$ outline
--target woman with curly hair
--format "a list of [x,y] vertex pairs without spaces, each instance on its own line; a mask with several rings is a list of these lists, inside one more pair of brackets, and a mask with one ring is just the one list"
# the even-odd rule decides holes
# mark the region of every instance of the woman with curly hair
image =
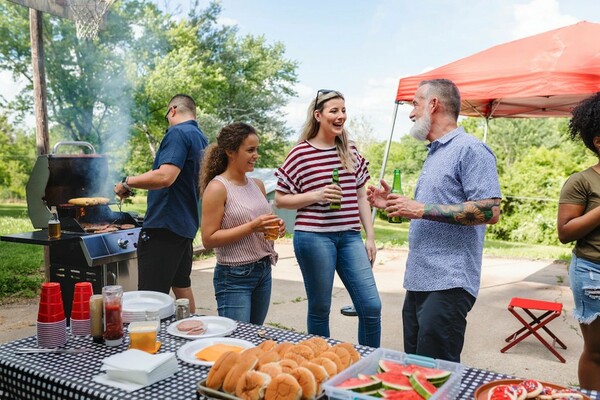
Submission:
[[253,171],[258,158],[259,139],[254,127],[244,123],[232,123],[222,128],[217,137],[217,143],[207,147],[203,159],[200,186],[202,197],[201,237],[204,246],[209,249],[215,248],[217,260],[213,280],[219,315],[241,321],[262,325],[266,317],[269,307],[271,291],[271,265],[276,263],[277,259],[273,241],[266,238],[267,231],[274,226],[278,226],[279,236],[285,234],[285,225],[282,219],[273,214],[267,199],[264,184],[258,179],[248,177],[247,173]]
[[[593,166],[571,175],[565,183],[561,191],[558,210],[557,225],[559,239],[563,243],[576,241],[569,270],[569,276],[575,304],[574,316],[579,322],[584,342],[583,350],[579,360],[578,375],[581,388],[591,390],[600,390],[600,206],[600,161]],[[572,112],[572,117],[569,124],[569,132],[572,139],[581,139],[587,148],[600,158],[600,92],[581,102]]]

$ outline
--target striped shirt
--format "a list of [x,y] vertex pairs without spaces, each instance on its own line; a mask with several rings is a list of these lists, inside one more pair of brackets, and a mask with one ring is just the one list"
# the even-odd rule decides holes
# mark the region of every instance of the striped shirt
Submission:
[[347,171],[343,166],[337,154],[335,147],[324,149],[316,148],[306,140],[295,146],[288,155],[282,166],[274,173],[278,179],[277,191],[286,194],[299,194],[318,190],[332,183],[332,172],[335,167],[339,170],[340,185],[343,193],[340,209],[331,209],[328,202],[314,203],[297,210],[294,230],[314,232],[336,232],[350,230],[360,231],[361,228],[357,198],[357,190],[365,185],[370,177],[368,170],[368,162],[358,152],[355,146],[351,145],[351,151],[355,158],[354,173]]
[[[221,229],[230,229],[244,224],[251,221],[261,215],[272,213],[271,208],[260,188],[252,178],[248,178],[246,184],[242,186],[235,185],[219,175],[214,178],[225,185],[227,193],[223,218],[221,224]],[[278,256],[274,249],[274,242],[266,240],[262,232],[255,232],[235,242],[219,247],[215,249],[218,264],[234,267],[252,263],[260,260],[266,256],[270,256],[272,265],[276,264]]]

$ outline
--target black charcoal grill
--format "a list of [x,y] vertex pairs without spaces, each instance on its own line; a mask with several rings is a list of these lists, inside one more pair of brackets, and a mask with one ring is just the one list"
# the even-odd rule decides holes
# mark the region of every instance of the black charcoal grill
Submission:
[[[69,203],[69,199],[85,197],[102,197],[114,199],[114,195],[109,177],[108,161],[106,156],[97,154],[91,144],[84,142],[59,142],[54,147],[52,154],[38,156],[26,188],[29,217],[36,231],[2,236],[0,239],[5,241],[48,246],[49,258],[49,281],[60,283],[66,316],[70,316],[74,287],[75,283],[83,281],[92,282],[94,294],[100,294],[103,286],[117,284],[122,285],[124,290],[137,290],[137,258],[136,249],[142,220],[131,213],[113,211],[108,204],[98,204],[83,206],[76,206]],[[47,228],[51,206],[56,207],[61,225],[61,238],[49,240]],[[88,151],[80,154],[58,154],[59,147],[74,146]],[[119,230],[97,234],[98,228],[108,227]]]

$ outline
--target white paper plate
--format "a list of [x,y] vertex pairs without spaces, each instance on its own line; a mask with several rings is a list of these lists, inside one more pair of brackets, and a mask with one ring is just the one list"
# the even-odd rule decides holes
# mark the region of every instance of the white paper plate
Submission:
[[253,343],[245,340],[233,338],[223,338],[215,337],[213,338],[205,338],[192,341],[181,346],[177,352],[177,356],[183,361],[194,365],[211,366],[215,363],[213,362],[199,360],[195,356],[195,354],[204,348],[216,344],[223,344],[243,347],[246,348],[251,348],[256,346]]
[[123,293],[123,302],[122,311],[124,322],[132,322],[138,320],[145,320],[145,311],[156,309],[159,311],[159,317],[162,319],[167,318],[174,314],[174,299],[167,294],[153,291],[130,291]]
[[[217,316],[196,316],[176,321],[170,324],[167,328],[167,332],[172,335],[188,339],[194,339],[229,336],[237,327],[237,323],[233,320],[228,318]],[[176,327],[179,323],[189,320],[201,320],[205,325],[206,330],[203,334],[195,335],[189,335],[183,332],[178,331]]]

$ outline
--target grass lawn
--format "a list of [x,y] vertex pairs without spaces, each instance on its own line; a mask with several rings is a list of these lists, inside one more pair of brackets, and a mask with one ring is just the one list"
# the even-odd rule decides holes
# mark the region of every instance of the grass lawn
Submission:
[[[9,301],[13,298],[36,296],[43,279],[43,247],[38,245],[31,245],[0,241],[0,300]],[[558,260],[569,261],[572,246],[548,246],[490,240],[486,240],[484,248],[485,255],[519,258]],[[31,231],[33,228],[27,214],[26,204],[0,204],[0,235]],[[377,219],[375,225],[376,240],[379,246],[407,248],[409,223],[391,224],[385,220]],[[146,205],[146,197],[134,197],[130,203],[123,204],[122,210],[144,214]],[[194,243],[200,245],[199,234]],[[113,204],[112,209],[118,210]]]

